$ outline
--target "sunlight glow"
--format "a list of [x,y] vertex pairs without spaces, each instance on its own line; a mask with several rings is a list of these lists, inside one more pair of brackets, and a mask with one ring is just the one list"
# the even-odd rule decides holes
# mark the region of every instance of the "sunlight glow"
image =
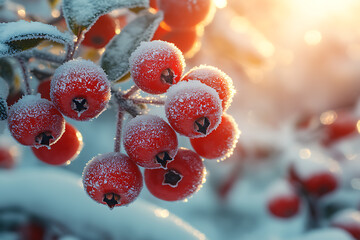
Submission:
[[322,39],[322,36],[320,32],[316,30],[312,30],[307,32],[306,32],[304,36],[304,41],[309,45],[316,45],[320,43]]
[[227,0],[214,0],[214,3],[217,8],[222,9],[220,8],[225,8],[227,5]]
[[320,117],[320,122],[325,125],[329,125],[333,123],[336,119],[337,117],[337,115],[335,111],[328,111],[323,113],[322,113]]

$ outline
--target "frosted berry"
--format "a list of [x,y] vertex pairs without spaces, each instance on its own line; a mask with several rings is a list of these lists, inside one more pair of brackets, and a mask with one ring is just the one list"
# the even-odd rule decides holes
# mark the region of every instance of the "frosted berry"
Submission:
[[50,101],[51,101],[50,94],[50,87],[51,83],[50,79],[47,79],[39,83],[37,90],[37,92],[41,94],[41,97],[46,99]]
[[165,93],[170,86],[177,83],[179,81],[185,66],[184,58],[181,52],[174,44],[157,40],[158,41],[142,42],[138,48],[132,53],[129,61],[130,65],[130,73],[136,85],[142,90],[151,94],[158,94]]
[[300,208],[301,202],[300,198],[290,184],[285,181],[278,181],[273,184],[269,189],[267,195],[267,209],[271,215],[280,218],[290,218],[294,216],[299,212]]
[[237,125],[234,120],[231,116],[227,114],[223,114],[222,119],[221,117],[221,122],[217,128],[205,137],[198,138],[194,138],[190,139],[191,144],[195,151],[201,156],[209,159],[213,159],[225,157],[229,157],[232,154],[237,142],[239,135],[239,131]]
[[89,120],[96,117],[104,111],[111,97],[110,84],[105,73],[102,68],[101,68],[94,63],[90,61],[79,59],[69,61],[57,68],[51,82],[50,96],[56,107],[66,116],[74,119],[83,121],[85,120]]
[[180,148],[175,157],[174,161],[170,162],[167,169],[145,169],[144,175],[145,177],[145,182],[148,189],[155,197],[168,201],[173,201],[182,200],[188,197],[197,191],[200,187],[205,177],[205,168],[201,159],[196,153],[188,149]]
[[192,81],[188,82],[184,81],[173,86],[168,90],[165,105],[165,110],[168,121],[175,131],[190,138],[202,137],[207,135],[215,129],[220,124],[222,112],[221,102],[215,90],[204,84],[199,81]]
[[178,47],[185,57],[190,56],[191,56],[197,51],[200,46],[199,40],[199,36],[203,30],[203,27],[197,27],[186,29],[171,29],[167,26],[163,24],[160,24],[153,37],[153,40],[160,40],[173,43],[176,47]]
[[30,95],[25,96],[12,106],[9,111],[8,124],[9,131],[16,140],[21,144],[35,147],[44,146],[48,146],[56,142],[60,138],[64,131],[65,125],[65,121],[62,115],[55,107],[53,103],[45,99],[40,98],[40,94],[35,96]]
[[[323,128],[324,134],[322,139],[322,143],[326,146],[328,146],[340,140],[350,136],[359,134],[357,127],[357,123],[359,119],[354,116],[350,111],[343,110],[338,112],[330,111],[326,112],[321,115],[323,119],[320,119],[323,124]],[[330,118],[328,119],[325,118]]]
[[83,172],[83,182],[84,188],[91,198],[99,203],[108,205],[110,209],[116,206],[127,205],[136,199],[142,189],[143,183],[143,178],[138,166],[127,156],[121,153],[114,152],[100,155],[97,156],[88,162]]
[[83,42],[82,40],[82,45],[95,48],[98,49],[105,47],[110,40],[116,35],[116,31],[117,25],[115,19],[114,19],[109,15],[104,15],[100,17],[85,35]]
[[67,163],[71,161],[77,157],[81,150],[83,145],[82,136],[81,134],[75,127],[68,123],[66,123],[64,132],[60,139],[56,143],[52,144],[50,149],[46,148],[36,148],[32,147],[33,152],[38,159],[46,163],[53,165],[61,165]]
[[130,121],[126,126],[124,132],[124,146],[127,153],[132,160],[139,165],[145,168],[166,168],[167,164],[172,161],[176,154],[178,147],[178,142],[176,132],[164,120],[157,116],[151,115],[139,115]]
[[190,28],[195,26],[201,23],[206,20],[208,16],[211,12],[213,5],[212,0],[181,0],[183,1],[175,0],[158,0],[158,8],[164,12],[164,21],[170,26],[174,28]]
[[192,68],[182,79],[182,81],[198,80],[216,90],[222,102],[223,111],[227,110],[231,103],[235,92],[232,80],[229,76],[216,67],[201,65],[202,66]]
[[312,155],[310,158],[300,159],[299,161],[295,161],[290,168],[290,180],[295,183],[299,186],[306,192],[310,195],[317,197],[322,197],[326,195],[335,191],[340,185],[340,175],[341,173],[340,168],[337,162],[319,154],[319,155],[312,151]]
[[17,161],[18,151],[17,147],[14,145],[5,144],[1,142],[0,143],[0,168],[10,169],[14,167],[15,166]]
[[338,228],[342,229],[349,233],[354,239],[359,240],[360,240],[360,212],[356,210],[350,209],[345,209],[335,214],[333,218],[331,220],[331,225]]

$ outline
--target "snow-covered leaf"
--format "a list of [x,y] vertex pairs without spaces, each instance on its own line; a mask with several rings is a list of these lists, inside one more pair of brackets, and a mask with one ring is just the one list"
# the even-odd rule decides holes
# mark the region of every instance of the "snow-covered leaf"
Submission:
[[149,41],[153,36],[155,32],[163,18],[162,11],[155,14],[145,11],[140,14],[140,16],[135,19],[127,25],[125,27],[120,33],[114,37],[107,47],[102,57],[101,61],[101,65],[107,74],[110,81],[117,81],[127,74],[129,71],[129,60],[130,56],[135,49],[139,46],[142,41]]
[[149,0],[63,0],[63,8],[64,16],[66,20],[68,26],[76,36],[82,31],[90,27],[100,16],[105,14],[115,9],[122,8],[147,7],[145,8],[149,8]]
[[7,119],[7,104],[6,99],[5,99],[1,97],[0,98],[0,120],[4,120]]
[[26,50],[37,46],[42,40],[47,40],[59,43],[64,44],[68,43],[72,41],[72,36],[61,32],[55,27],[50,25],[38,22],[28,22],[23,20],[19,20],[21,21],[0,24],[0,56],[9,56],[14,55]]

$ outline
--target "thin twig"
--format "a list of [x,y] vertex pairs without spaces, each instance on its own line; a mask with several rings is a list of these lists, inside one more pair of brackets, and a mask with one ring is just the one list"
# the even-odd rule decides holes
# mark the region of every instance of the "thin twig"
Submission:
[[26,95],[31,95],[32,93],[30,86],[29,80],[30,82],[30,77],[26,60],[24,58],[20,57],[19,57],[17,58],[16,58],[19,63],[20,64],[23,75],[23,77],[26,89]]
[[135,104],[146,104],[159,105],[163,105],[165,104],[165,100],[160,99],[156,98],[133,98],[128,100],[134,101],[132,102]]
[[134,94],[139,90],[140,90],[138,86],[134,85],[126,92],[126,93],[121,96],[126,99],[127,99]]
[[116,133],[114,145],[114,152],[120,152],[121,148],[121,139],[122,129],[122,125],[124,114],[124,109],[120,106],[119,106],[117,118]]

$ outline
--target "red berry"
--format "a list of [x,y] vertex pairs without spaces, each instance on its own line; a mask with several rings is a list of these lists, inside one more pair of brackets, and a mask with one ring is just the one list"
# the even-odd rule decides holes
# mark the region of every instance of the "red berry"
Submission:
[[0,168],[10,169],[14,167],[15,166],[17,161],[18,151],[17,147],[6,142],[7,141],[0,140]]
[[149,4],[151,8],[155,9],[155,10],[159,9],[157,7],[157,0],[150,0]]
[[15,91],[17,92],[10,93],[7,98],[7,103],[8,107],[12,106],[13,105],[18,101],[24,96],[24,93],[21,91]]
[[46,148],[36,148],[32,147],[33,152],[38,159],[46,163],[53,165],[61,165],[71,161],[77,157],[81,150],[83,145],[82,136],[80,132],[74,127],[70,124],[66,122],[64,134],[61,137],[56,143],[52,144],[50,149]]
[[354,116],[350,111],[337,111],[339,112],[330,111],[326,112],[321,115],[320,120],[324,127],[324,135],[322,141],[322,143],[326,146],[330,145],[338,141],[354,134],[359,134],[357,127],[357,123],[359,119]]
[[185,82],[185,81],[172,86],[168,91],[165,106],[165,110],[167,118],[170,124],[174,129],[176,131],[181,134],[191,138],[202,137],[207,135],[215,129],[220,124],[222,112],[221,102],[215,90],[204,84],[198,81]]
[[195,26],[201,23],[206,20],[208,16],[211,12],[213,5],[212,0],[181,0],[183,1],[175,0],[158,0],[158,8],[164,12],[164,20],[167,24],[173,28],[190,28]]
[[90,29],[91,30],[87,31],[82,42],[82,45],[95,48],[98,49],[105,47],[110,40],[116,35],[116,31],[117,25],[115,19],[108,15],[104,15],[100,17]]
[[143,178],[138,166],[126,155],[114,152],[96,156],[88,162],[83,172],[83,184],[86,191],[92,199],[102,204],[106,204],[111,208],[116,206],[127,205],[136,199],[142,189],[143,183]]
[[148,115],[139,115],[130,121],[127,125],[124,132],[124,146],[127,153],[132,160],[137,164],[145,168],[159,168],[161,167],[166,168],[167,164],[175,157],[178,147],[177,135],[170,125],[158,116]]
[[216,67],[202,65],[192,69],[187,73],[185,75],[182,79],[182,81],[198,80],[216,90],[222,102],[223,111],[226,111],[230,105],[235,92],[232,80],[229,76]]
[[111,97],[110,84],[105,73],[102,68],[90,61],[79,59],[75,60],[72,60],[65,63],[58,68],[56,70],[51,83],[50,95],[53,102],[58,109],[65,115],[71,118],[82,121],[94,118],[101,114],[105,109]]
[[194,152],[188,149],[180,148],[175,157],[174,161],[170,162],[167,169],[145,169],[144,176],[145,174],[145,182],[148,189],[155,197],[168,201],[173,201],[185,199],[197,191],[200,187],[204,180],[206,171],[201,158]]
[[158,94],[165,93],[170,86],[177,83],[180,79],[185,66],[184,58],[181,52],[174,44],[156,40],[158,41],[142,42],[138,48],[133,52],[130,58],[130,73],[136,85],[142,90],[151,94]]
[[19,239],[26,240],[40,240],[47,239],[46,236],[46,231],[45,227],[41,224],[37,222],[31,221],[33,222],[28,222],[21,225],[19,227],[17,230],[17,231],[19,234]]
[[210,159],[214,159],[224,157],[228,157],[232,154],[237,142],[240,133],[239,132],[237,125],[234,120],[231,116],[227,114],[223,114],[222,119],[221,117],[221,122],[217,128],[205,137],[198,138],[194,138],[190,139],[192,146],[197,153],[201,156]]
[[41,97],[50,101],[51,101],[50,94],[50,86],[51,82],[50,79],[49,79],[42,81],[38,86],[37,92],[41,94]]
[[339,179],[340,169],[338,163],[315,152],[311,152],[311,157],[298,160],[292,163],[294,164],[290,167],[291,172],[290,173],[291,181],[296,183],[305,191],[309,194],[315,197],[322,197],[336,190],[340,186]]
[[64,131],[65,125],[65,121],[62,115],[55,107],[53,103],[45,99],[40,98],[40,95],[32,96],[34,95],[26,95],[11,107],[9,111],[8,122],[9,131],[18,142],[24,145],[39,147],[40,146],[48,146],[56,142],[60,138]]
[[299,197],[289,183],[285,181],[280,181],[271,186],[268,192],[267,208],[270,213],[274,216],[280,218],[290,218],[296,215],[299,211],[301,202]]
[[172,29],[168,28],[164,24],[160,24],[158,28],[153,37],[153,40],[160,40],[173,43],[174,45],[180,49],[183,54],[183,55],[188,56],[188,55],[192,56],[198,49],[200,45],[199,40],[199,36],[203,29],[203,27],[198,27],[182,29]]
[[355,210],[349,209],[347,209],[337,213],[336,214],[331,221],[331,225],[334,227],[340,228],[346,231],[347,232],[357,240],[360,240],[360,212]]

